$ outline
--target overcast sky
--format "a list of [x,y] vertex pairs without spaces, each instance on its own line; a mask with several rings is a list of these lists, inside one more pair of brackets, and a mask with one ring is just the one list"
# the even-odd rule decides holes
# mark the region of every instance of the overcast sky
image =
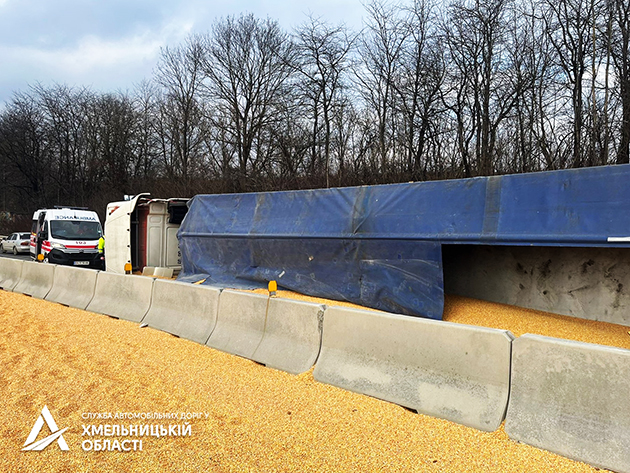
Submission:
[[268,17],[278,20],[283,28],[289,30],[303,22],[308,13],[332,23],[343,23],[358,30],[361,26],[364,10],[360,0],[182,0],[178,1],[160,0],[0,0],[0,106],[11,98],[13,92],[28,89],[28,85],[62,83],[71,86],[88,86],[97,91],[129,90],[144,78],[150,77],[162,46],[179,44],[190,32],[207,32],[215,18],[249,12],[263,18]]

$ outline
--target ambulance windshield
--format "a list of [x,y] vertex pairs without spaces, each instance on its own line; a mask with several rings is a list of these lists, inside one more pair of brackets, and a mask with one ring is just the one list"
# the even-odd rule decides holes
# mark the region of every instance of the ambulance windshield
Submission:
[[54,238],[66,240],[98,240],[102,233],[100,222],[88,221],[66,220],[52,220],[50,223],[51,237]]

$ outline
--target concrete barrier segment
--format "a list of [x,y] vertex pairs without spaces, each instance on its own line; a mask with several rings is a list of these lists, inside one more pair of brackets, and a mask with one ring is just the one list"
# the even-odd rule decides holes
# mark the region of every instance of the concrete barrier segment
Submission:
[[514,336],[507,331],[370,311],[329,306],[325,311],[321,354],[315,366],[314,377],[319,381],[395,403],[428,415],[445,419],[485,431],[493,431],[499,428],[505,416],[509,393],[511,342]]
[[172,278],[173,274],[173,268],[161,267],[156,267],[154,270],[153,275],[159,277],[168,278]]
[[622,473],[630,473],[630,350],[527,334],[516,339],[513,344],[511,392],[506,421],[506,431],[512,439],[599,467]]
[[55,302],[79,309],[86,309],[90,302],[94,296],[97,277],[99,271],[83,268],[77,268],[70,266],[57,265],[54,275],[52,288],[45,298],[48,301]]
[[142,321],[152,327],[201,344],[205,344],[216,326],[220,294],[221,290],[217,288],[173,281],[156,279],[153,286],[151,307]]
[[20,279],[13,289],[14,292],[18,292],[40,299],[44,299],[52,287],[54,279],[54,274],[56,265],[52,264],[26,261],[23,264]]
[[95,295],[85,310],[99,313],[134,322],[140,322],[148,311],[151,304],[153,278],[133,275],[124,275],[104,272],[100,271],[97,277]]
[[314,365],[320,351],[322,327],[325,306],[318,304],[279,298],[270,298],[263,338],[253,354],[252,359],[269,367],[297,374],[307,371]]
[[0,289],[7,291],[12,291],[19,281],[21,276],[22,268],[24,262],[23,260],[19,260],[7,258],[0,258]]
[[262,340],[265,327],[265,321],[269,300],[268,296],[231,290],[222,290],[219,300],[219,308],[216,326],[206,344],[213,348],[253,360],[253,355]]

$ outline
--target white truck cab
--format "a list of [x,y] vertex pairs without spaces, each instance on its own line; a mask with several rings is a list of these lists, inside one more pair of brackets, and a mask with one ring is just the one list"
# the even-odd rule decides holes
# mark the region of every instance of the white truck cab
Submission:
[[128,271],[138,272],[147,267],[171,268],[175,271],[181,270],[181,255],[178,244],[177,232],[188,209],[187,204],[190,198],[173,198],[165,199],[151,198],[149,193],[128,196],[127,200],[108,203],[105,228],[107,271],[124,275]]
[[103,261],[98,251],[98,242],[103,233],[97,213],[84,208],[68,207],[56,207],[52,209],[41,209],[36,211],[33,216],[31,233],[30,252],[32,258],[44,262],[102,269]]

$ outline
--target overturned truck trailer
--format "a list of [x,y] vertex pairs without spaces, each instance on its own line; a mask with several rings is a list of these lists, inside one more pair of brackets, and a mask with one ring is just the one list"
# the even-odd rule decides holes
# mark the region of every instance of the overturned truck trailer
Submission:
[[443,181],[315,190],[196,196],[189,203],[189,210],[178,233],[182,259],[181,281],[205,280],[206,284],[246,288],[259,287],[272,280],[287,289],[315,296],[352,302],[388,312],[442,319],[444,291],[574,316],[630,325],[630,252],[630,165],[591,168]]

